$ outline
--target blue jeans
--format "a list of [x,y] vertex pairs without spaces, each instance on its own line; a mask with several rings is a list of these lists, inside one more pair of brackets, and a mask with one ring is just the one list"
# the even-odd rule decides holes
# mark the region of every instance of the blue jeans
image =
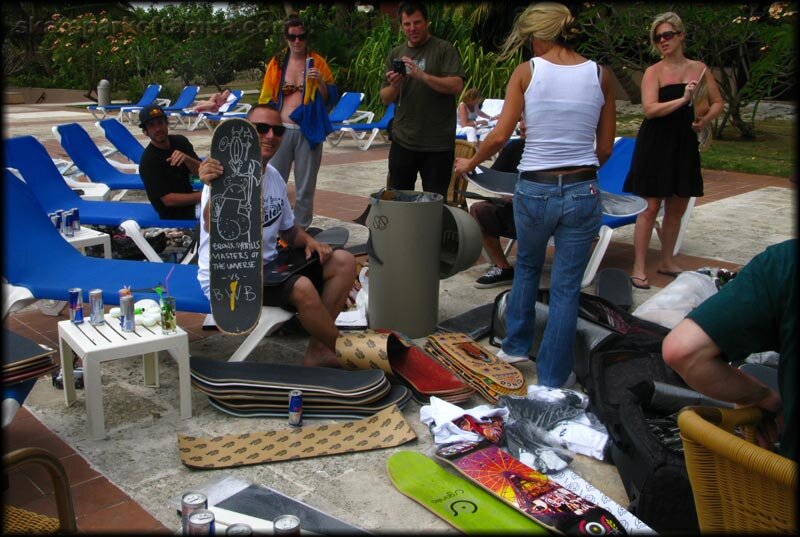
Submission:
[[551,276],[551,284],[548,319],[536,361],[538,384],[553,387],[561,386],[567,379],[573,367],[573,345],[576,329],[580,287],[592,243],[598,232],[601,222],[601,205],[597,180],[592,180],[563,185],[538,183],[519,179],[513,200],[518,252],[513,282],[506,310],[507,335],[502,344],[503,351],[511,355],[527,355],[532,347],[535,327],[535,305],[549,237],[554,236],[555,250]]

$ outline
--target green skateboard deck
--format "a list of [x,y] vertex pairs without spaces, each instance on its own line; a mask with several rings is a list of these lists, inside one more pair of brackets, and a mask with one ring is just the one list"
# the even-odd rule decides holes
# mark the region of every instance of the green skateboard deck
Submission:
[[250,332],[256,324],[261,313],[263,288],[262,277],[262,170],[259,138],[254,126],[248,120],[235,118],[220,123],[213,134],[209,156],[220,161],[223,167],[223,175],[211,182],[209,242],[210,294],[211,310],[218,328],[226,333],[239,334]]
[[549,534],[548,530],[478,487],[464,479],[451,474],[428,457],[420,453],[411,451],[401,451],[392,455],[387,462],[387,470],[394,485],[401,493],[417,502],[457,529],[465,533],[520,533]]
[[467,478],[524,515],[557,533],[587,535],[627,535],[623,526],[610,512],[565,488],[519,461],[489,442],[477,442],[459,442],[442,446],[435,451],[438,458],[451,464]]

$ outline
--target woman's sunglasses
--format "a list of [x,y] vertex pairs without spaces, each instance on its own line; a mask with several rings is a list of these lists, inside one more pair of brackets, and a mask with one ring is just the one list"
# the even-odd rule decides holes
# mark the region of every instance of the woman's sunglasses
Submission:
[[285,34],[286,39],[290,41],[298,40],[305,41],[307,37],[307,33],[295,34],[287,34],[289,33]]
[[656,43],[660,43],[662,41],[669,41],[676,35],[680,34],[680,32],[672,31],[667,31],[662,33],[654,35],[654,39]]
[[268,134],[271,129],[276,136],[283,136],[287,128],[283,125],[273,125],[265,123],[255,123],[256,131],[257,129],[258,134]]

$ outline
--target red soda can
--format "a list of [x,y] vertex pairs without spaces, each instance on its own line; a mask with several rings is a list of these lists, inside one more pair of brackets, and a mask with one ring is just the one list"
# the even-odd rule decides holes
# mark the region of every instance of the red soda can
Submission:
[[295,426],[297,427],[302,426],[303,422],[302,412],[303,414],[302,391],[298,390],[291,390],[289,394],[288,422],[290,426]]

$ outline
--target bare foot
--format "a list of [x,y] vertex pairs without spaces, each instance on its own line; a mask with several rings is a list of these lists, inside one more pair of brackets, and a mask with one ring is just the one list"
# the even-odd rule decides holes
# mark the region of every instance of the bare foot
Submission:
[[310,343],[305,354],[302,362],[304,366],[321,367],[341,367],[335,353],[323,345],[316,345]]

